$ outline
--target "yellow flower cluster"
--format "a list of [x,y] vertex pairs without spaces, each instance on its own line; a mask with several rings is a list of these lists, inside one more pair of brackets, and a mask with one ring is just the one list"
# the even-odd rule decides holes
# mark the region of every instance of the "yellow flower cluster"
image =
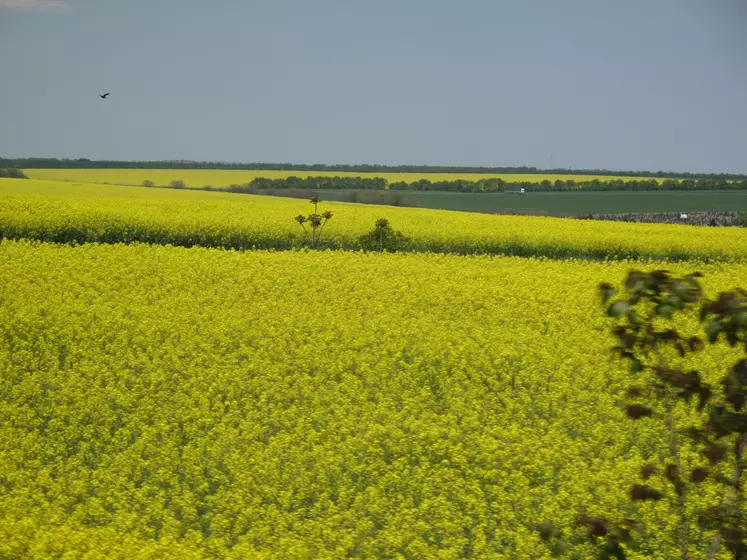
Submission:
[[[10,238],[26,238],[57,242],[133,242],[246,249],[284,249],[301,246],[305,240],[293,217],[311,210],[308,201],[237,194],[99,185],[81,185],[25,180],[0,179],[0,235]],[[372,229],[376,220],[385,217],[410,240],[405,250],[473,254],[496,254],[561,258],[576,257],[602,259],[643,258],[747,261],[747,228],[717,228],[512,216],[498,216],[435,210],[334,203],[324,203],[323,208],[334,212],[334,218],[324,230],[322,245],[332,248],[358,249],[360,236]]]
[[[550,557],[532,526],[549,518],[569,527],[580,504],[588,504],[591,514],[616,515],[630,507],[625,494],[642,462],[667,448],[659,422],[628,422],[618,405],[628,375],[623,365],[609,359],[610,341],[596,295],[597,282],[620,280],[629,269],[657,263],[563,261],[529,258],[420,254],[368,255],[358,252],[240,252],[139,245],[85,245],[77,247],[5,239],[0,250],[0,558],[74,558],[493,559],[542,560]],[[153,225],[162,213],[180,227],[217,224],[213,211],[235,225],[240,217],[280,224],[276,201],[238,202],[153,201],[51,199],[4,195],[24,221],[100,219],[102,229],[134,217]],[[676,515],[662,502],[643,508],[643,520],[655,533],[630,558],[666,560],[675,557]],[[747,264],[699,264],[708,293],[728,289],[747,277]],[[710,348],[692,360],[708,379],[715,379],[733,356],[729,348]],[[692,534],[693,558],[702,558],[710,533]],[[426,218],[406,220],[403,212],[400,227],[427,228]],[[695,265],[666,265],[672,272],[691,272]],[[545,222],[548,236],[566,222]],[[700,501],[718,491],[705,482]],[[444,236],[466,231],[459,220]],[[341,212],[339,230],[354,228]],[[695,316],[687,328],[698,329]]]

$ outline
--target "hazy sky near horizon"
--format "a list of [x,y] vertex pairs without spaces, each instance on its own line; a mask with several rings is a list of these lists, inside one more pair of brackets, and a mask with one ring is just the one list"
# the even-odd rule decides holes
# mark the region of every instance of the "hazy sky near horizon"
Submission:
[[315,0],[0,0],[0,157],[40,156],[103,159],[178,159],[255,162],[410,164],[561,167],[747,173],[747,0]]

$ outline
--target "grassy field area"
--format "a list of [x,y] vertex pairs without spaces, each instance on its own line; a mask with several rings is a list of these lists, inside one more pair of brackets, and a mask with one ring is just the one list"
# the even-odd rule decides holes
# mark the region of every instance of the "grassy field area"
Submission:
[[[73,242],[122,242],[137,241],[188,246],[195,245],[241,249],[262,248],[285,249],[301,247],[305,242],[303,232],[293,218],[299,214],[308,214],[312,209],[308,200],[217,192],[71,183],[0,178],[0,233],[12,238],[26,237],[48,241]],[[695,226],[586,221],[545,217],[503,216],[441,210],[328,202],[322,206],[334,212],[334,218],[324,232],[322,246],[337,249],[360,249],[359,237],[371,229],[377,219],[385,217],[409,239],[403,250],[472,254],[504,254],[526,256],[605,258],[619,259],[643,257],[680,259],[743,260],[747,258],[747,228],[700,228]],[[503,195],[518,200],[520,195]]]
[[[167,185],[173,180],[183,180],[188,187],[199,187],[210,185],[216,188],[222,188],[234,184],[246,184],[256,177],[276,179],[291,176],[301,177],[314,176],[338,176],[383,177],[390,182],[403,181],[410,183],[422,179],[433,181],[462,179],[474,181],[483,178],[497,177],[507,182],[520,181],[540,182],[544,180],[556,181],[556,179],[582,181],[623,179],[621,180],[640,179],[636,177],[623,177],[580,175],[536,175],[514,174],[458,174],[436,173],[427,174],[399,173],[312,172],[296,171],[230,170],[133,169],[25,169],[25,173],[30,178],[44,180],[140,185],[146,180],[152,181],[157,185]],[[660,182],[664,179],[656,179]]]
[[[493,212],[508,211],[559,215],[593,213],[597,214],[612,213],[682,212],[705,211],[747,211],[747,191],[702,191],[690,192],[678,191],[656,192],[583,192],[551,193],[528,193],[524,195],[515,195],[500,193],[457,193],[404,191],[402,195],[416,202],[419,207],[475,212]],[[324,200],[340,200],[344,193],[337,191],[314,191]]]

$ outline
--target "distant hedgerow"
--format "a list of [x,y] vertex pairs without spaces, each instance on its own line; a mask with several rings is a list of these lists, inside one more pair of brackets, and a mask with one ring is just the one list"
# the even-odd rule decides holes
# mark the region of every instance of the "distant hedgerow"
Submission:
[[8,178],[29,179],[21,169],[14,168],[7,168],[3,169],[0,169],[0,178]]

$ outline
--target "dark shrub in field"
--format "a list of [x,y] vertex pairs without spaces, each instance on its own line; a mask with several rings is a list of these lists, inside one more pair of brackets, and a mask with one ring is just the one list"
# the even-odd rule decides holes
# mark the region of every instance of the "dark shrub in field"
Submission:
[[250,194],[258,194],[258,189],[248,184],[231,184],[227,189],[228,191],[233,193]]
[[409,240],[399,231],[395,231],[387,219],[383,218],[377,220],[373,229],[359,238],[361,245],[364,250],[383,252],[394,252],[403,246]]
[[10,178],[29,179],[22,170],[14,168],[8,168],[4,169],[0,169],[0,178]]

